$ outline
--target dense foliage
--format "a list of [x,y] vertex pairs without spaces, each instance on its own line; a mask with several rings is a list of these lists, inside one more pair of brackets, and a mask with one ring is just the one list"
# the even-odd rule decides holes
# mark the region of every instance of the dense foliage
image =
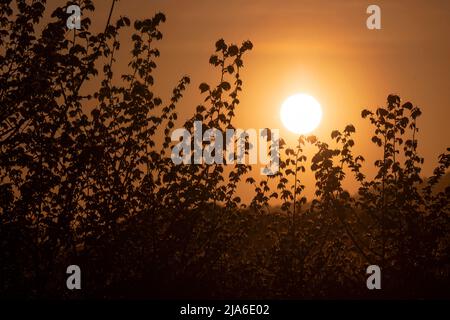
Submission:
[[[190,81],[185,76],[176,84],[170,101],[164,103],[153,90],[155,61],[160,54],[154,43],[163,37],[158,27],[166,18],[160,13],[149,19],[134,22],[129,72],[114,82],[115,55],[120,46],[118,36],[121,29],[130,27],[130,19],[122,17],[113,23],[109,19],[103,32],[95,34],[90,31],[90,19],[85,17],[80,31],[67,31],[65,8],[53,11],[51,22],[41,25],[46,1],[9,0],[0,3],[0,142],[0,296],[53,297],[248,297],[252,298],[365,297],[450,297],[450,187],[436,188],[450,165],[450,149],[441,155],[433,176],[423,181],[420,174],[423,160],[417,153],[417,123],[421,109],[390,94],[385,105],[374,111],[364,110],[361,115],[374,127],[373,148],[381,148],[382,159],[376,161],[377,175],[371,180],[362,173],[363,156],[353,153],[355,127],[351,125],[330,135],[338,147],[333,148],[313,137],[299,137],[297,148],[287,148],[281,139],[282,156],[279,173],[260,180],[259,171],[254,178],[251,166],[238,164],[225,171],[223,165],[175,165],[170,158],[171,146],[170,135],[176,124],[192,130],[194,120],[202,120],[204,128],[231,129],[242,88],[243,55],[253,47],[249,40],[239,46],[219,40],[209,63],[219,70],[218,84],[200,84],[205,100],[187,121],[180,123],[176,107]],[[83,279],[83,290],[70,292],[65,285],[66,267],[71,264],[81,265]],[[382,290],[375,292],[366,289],[366,267],[377,263],[382,269]],[[316,197],[309,202],[303,195],[302,172],[310,169],[316,174]],[[255,197],[249,205],[242,204],[236,193],[239,183],[254,184]],[[353,196],[341,186],[347,174],[360,184],[359,192]],[[317,150],[309,166],[302,147],[311,143]],[[83,12],[94,11],[92,0],[79,1]],[[271,198],[283,202],[280,208],[271,206]]]

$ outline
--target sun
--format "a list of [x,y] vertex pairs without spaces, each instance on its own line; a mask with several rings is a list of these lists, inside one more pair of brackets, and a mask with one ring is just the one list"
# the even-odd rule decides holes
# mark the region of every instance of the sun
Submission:
[[281,107],[280,114],[283,125],[290,131],[297,134],[306,134],[311,132],[318,127],[322,118],[322,110],[318,101],[312,96],[305,94],[295,94],[295,95],[288,97],[283,103]]

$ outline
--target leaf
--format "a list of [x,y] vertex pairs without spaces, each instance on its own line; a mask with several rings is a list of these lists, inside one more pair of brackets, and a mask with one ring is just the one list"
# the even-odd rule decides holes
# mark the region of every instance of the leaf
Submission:
[[231,57],[236,56],[239,52],[239,48],[235,45],[233,45],[228,48],[228,53]]
[[354,126],[350,124],[349,126],[348,124],[344,130],[345,132],[350,133],[354,133],[356,131]]
[[226,45],[224,40],[222,39],[221,39],[217,41],[215,45],[216,45],[216,52],[218,51],[222,51],[227,49],[227,45]]
[[209,63],[216,66],[219,64],[219,59],[217,55],[212,55],[209,60]]
[[406,109],[411,110],[413,107],[412,103],[410,102],[406,102],[402,107]]
[[379,146],[383,145],[382,144],[381,138],[380,140],[377,136],[373,136],[372,139],[372,141],[378,145]]
[[334,130],[333,132],[332,130],[331,137],[333,139],[334,139],[339,136],[341,135],[339,131],[338,130]]
[[414,120],[422,114],[421,110],[419,109],[421,108],[416,108],[412,111],[411,116]]
[[231,89],[231,85],[227,82],[225,81],[221,83],[220,86],[223,90],[227,91]]
[[287,169],[285,172],[286,175],[293,175],[294,173],[294,171],[290,169]]
[[123,21],[125,22],[126,26],[130,26],[130,19],[127,17],[123,17]]
[[248,40],[243,43],[241,48],[241,52],[244,52],[248,50],[252,50],[253,46],[252,42]]
[[396,104],[400,102],[400,100],[399,96],[395,95],[392,95],[392,94],[388,96],[387,100],[389,104]]
[[383,108],[378,108],[377,110],[377,114],[381,115],[379,116],[384,116],[388,115],[389,112],[387,112],[389,111]]
[[366,109],[364,109],[361,113],[361,117],[364,118],[366,118],[368,115],[372,115],[372,112]]

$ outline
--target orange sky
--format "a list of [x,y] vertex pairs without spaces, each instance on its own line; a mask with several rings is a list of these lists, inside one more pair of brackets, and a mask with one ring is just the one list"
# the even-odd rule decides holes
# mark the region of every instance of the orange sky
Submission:
[[[295,137],[283,128],[279,118],[279,109],[283,100],[290,95],[299,92],[311,94],[321,103],[324,114],[322,123],[314,133],[321,139],[327,141],[332,129],[342,129],[348,123],[354,124],[357,130],[355,150],[363,154],[369,162],[365,165],[372,167],[375,146],[370,143],[369,121],[359,118],[362,108],[373,108],[384,104],[388,93],[395,93],[421,107],[424,115],[420,118],[419,151],[426,158],[424,174],[429,175],[436,162],[437,156],[449,146],[450,93],[450,0],[421,1],[411,0],[391,1],[361,1],[357,0],[339,1],[315,0],[233,0],[225,1],[203,0],[122,0],[117,3],[114,16],[126,15],[133,19],[149,17],[159,10],[166,14],[167,21],[162,28],[164,39],[159,44],[161,55],[156,74],[157,88],[163,97],[168,97],[178,78],[186,74],[191,77],[192,83],[180,107],[186,115],[191,114],[202,100],[197,86],[204,81],[215,83],[218,75],[208,62],[216,40],[223,37],[227,42],[240,42],[250,39],[255,47],[245,58],[245,68],[243,72],[244,88],[235,123],[238,128],[280,128],[282,136],[292,143]],[[371,4],[380,5],[382,15],[382,30],[367,30],[366,25],[366,7]],[[94,1],[97,8],[93,21],[94,26],[104,26],[111,1]],[[117,61],[126,61],[130,55],[124,42]],[[313,181],[308,175],[306,185]]]

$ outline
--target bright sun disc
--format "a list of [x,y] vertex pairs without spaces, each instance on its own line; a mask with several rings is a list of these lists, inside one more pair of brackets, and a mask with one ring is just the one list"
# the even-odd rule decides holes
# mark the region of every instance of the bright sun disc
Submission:
[[322,110],[318,101],[312,96],[305,94],[296,94],[286,99],[282,105],[280,112],[282,122],[288,130],[297,134],[306,134],[312,132],[320,123],[322,116]]

